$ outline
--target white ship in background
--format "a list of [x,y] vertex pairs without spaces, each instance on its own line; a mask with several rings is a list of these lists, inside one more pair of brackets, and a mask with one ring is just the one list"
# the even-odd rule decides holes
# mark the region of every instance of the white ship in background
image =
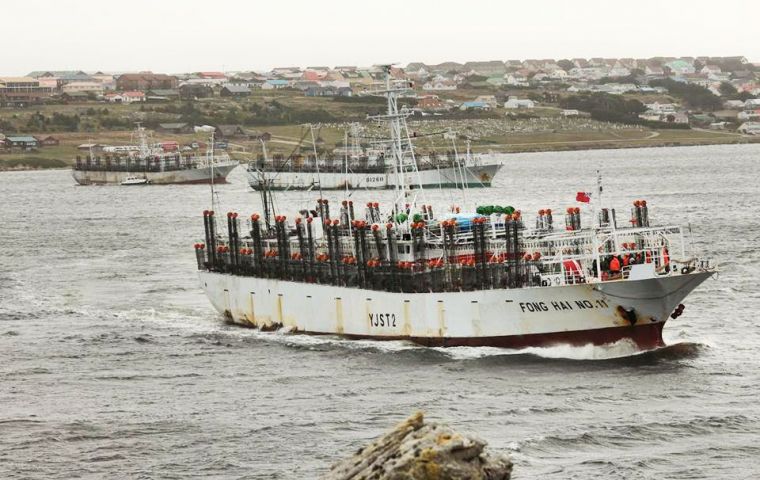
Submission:
[[[261,183],[266,177],[270,183],[269,189],[275,190],[324,190],[365,189],[371,190],[384,189],[395,189],[399,181],[391,166],[385,165],[383,157],[370,158],[364,155],[349,156],[348,171],[336,161],[323,163],[318,168],[312,157],[307,158],[304,163],[291,168],[287,167],[280,169],[271,162],[251,162],[247,169],[249,184],[255,190],[261,189]],[[494,177],[503,166],[499,163],[489,163],[484,156],[473,155],[457,160],[451,158],[427,160],[431,163],[422,164],[417,177],[407,176],[402,182],[414,188],[459,188],[463,186],[467,188],[490,187]]]
[[[353,125],[350,132],[346,134],[343,146],[328,156],[317,155],[316,144],[312,128],[312,144],[314,151],[309,155],[273,156],[270,160],[265,153],[247,167],[249,185],[255,190],[261,190],[265,178],[268,183],[267,188],[271,190],[343,190],[347,189],[364,190],[393,189],[404,185],[409,188],[467,188],[490,187],[494,177],[502,169],[502,164],[490,155],[471,154],[468,141],[465,157],[460,157],[456,144],[456,136],[452,131],[440,134],[451,142],[451,149],[441,154],[417,155],[411,147],[412,140],[419,137],[408,135],[406,124],[406,113],[403,109],[399,126],[406,135],[398,138],[396,148],[408,148],[407,164],[400,169],[391,153],[391,142],[387,139],[369,139],[372,148],[364,148],[360,142],[362,135],[358,125]],[[374,119],[385,120],[381,116]]]
[[286,329],[295,333],[338,335],[353,339],[406,340],[429,346],[489,346],[515,348],[556,344],[605,344],[628,338],[643,349],[663,346],[662,331],[667,320],[682,315],[686,296],[715,272],[709,262],[689,252],[680,226],[650,226],[649,205],[637,199],[629,214],[619,214],[602,203],[601,178],[594,193],[578,195],[579,202],[592,201],[589,213],[575,206],[566,209],[564,224],[558,226],[551,209],[540,209],[533,223],[512,206],[482,206],[471,212],[426,205],[423,190],[411,190],[407,177],[420,185],[417,165],[405,126],[406,112],[400,112],[395,101],[407,88],[391,81],[389,73],[382,94],[387,97],[388,113],[378,118],[388,124],[391,138],[387,148],[396,182],[394,203],[385,211],[372,201],[360,213],[347,196],[337,211],[320,195],[313,209],[291,205],[295,214],[287,217],[271,210],[273,203],[266,176],[261,183],[264,215],[253,214],[244,231],[237,213],[226,214],[226,236],[222,236],[214,211],[204,211],[205,238],[195,244],[201,285],[214,307],[234,323],[264,329]]
[[148,184],[188,184],[225,183],[228,175],[240,163],[232,158],[225,152],[214,152],[213,136],[207,153],[184,155],[175,142],[156,143],[149,141],[148,134],[145,128],[139,125],[136,130],[137,145],[106,147],[101,154],[95,154],[92,150],[83,158],[78,155],[71,174],[79,185],[104,185],[108,184],[121,185]]

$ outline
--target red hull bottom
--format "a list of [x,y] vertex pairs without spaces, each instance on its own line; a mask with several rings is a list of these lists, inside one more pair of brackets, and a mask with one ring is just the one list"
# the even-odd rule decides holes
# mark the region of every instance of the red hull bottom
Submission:
[[[493,347],[515,349],[530,347],[543,347],[562,344],[575,346],[592,345],[607,345],[625,339],[630,339],[643,351],[665,346],[662,336],[664,322],[657,323],[586,330],[523,335],[486,337],[403,337],[352,335],[341,335],[349,339],[380,340],[384,341],[393,340],[407,340],[423,346],[434,347],[454,347],[458,346],[481,347]],[[305,332],[297,333],[321,334],[325,333]]]
[[[150,186],[173,185],[178,185],[201,184],[209,184],[211,183],[210,179],[202,179],[198,180],[187,181],[177,182],[152,183],[144,184]],[[93,182],[92,181],[85,183],[81,183],[78,185],[87,186],[100,186],[115,185],[119,185],[118,183],[98,182]],[[214,184],[226,184],[228,183],[226,178],[218,178],[214,180]]]
[[[211,183],[210,179],[200,179],[202,180],[186,181],[182,182],[166,183],[166,185],[174,185],[197,184],[209,184]],[[214,180],[214,184],[224,184],[228,183],[226,178],[218,178]],[[158,185],[165,185],[163,184],[155,184]]]

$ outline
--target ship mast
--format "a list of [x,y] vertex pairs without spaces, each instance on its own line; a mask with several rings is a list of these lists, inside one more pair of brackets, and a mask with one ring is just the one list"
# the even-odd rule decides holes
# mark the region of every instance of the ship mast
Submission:
[[424,202],[424,193],[411,140],[407,127],[406,118],[412,113],[406,109],[399,111],[398,100],[401,95],[412,91],[408,81],[392,81],[391,71],[392,65],[382,65],[385,76],[384,89],[372,91],[371,94],[387,97],[387,114],[369,116],[368,119],[388,123],[390,138],[387,144],[389,148],[393,167],[393,174],[396,178],[395,187],[396,195],[394,203],[395,214],[405,211],[405,203],[415,204],[417,194],[411,195],[411,185],[407,184],[406,174],[410,173],[414,175],[416,186],[422,193]]
[[349,162],[348,139],[348,129],[344,133],[344,163],[345,171],[344,176],[345,198],[348,199],[349,195]]
[[140,122],[136,122],[136,131],[139,143],[140,158],[147,159],[151,153],[147,138],[146,130],[142,126]]
[[[271,218],[273,216],[274,204],[271,190],[270,189],[270,181],[266,176],[265,169],[261,169],[260,176],[259,190],[261,195],[262,205],[264,209],[264,214],[265,224],[268,232],[272,229]],[[260,142],[262,146],[262,150],[264,158],[264,164],[266,164],[268,158],[266,144],[263,139],[259,138]]]
[[[457,133],[450,130],[446,135],[451,139],[454,156],[454,165],[455,171],[454,175],[455,185],[455,189],[457,186],[457,173],[460,176],[462,183],[461,182],[462,190],[461,188],[462,200],[462,207],[467,207],[467,182],[466,175],[467,167],[460,160],[456,143]],[[469,154],[469,138],[468,140],[468,156]]]
[[319,168],[319,162],[318,153],[316,145],[316,139],[314,133],[314,127],[311,123],[309,126],[312,142],[312,147],[314,155],[318,184],[319,192],[319,199],[322,200],[323,198],[323,194],[321,182],[321,178]]
[[212,130],[210,138],[210,148],[208,151],[208,160],[210,168],[210,180],[211,200],[211,204],[212,210],[214,210],[215,198],[215,191],[214,178],[215,174],[214,169],[214,163],[213,159],[214,155],[215,131],[214,133]]
[[[592,239],[592,247],[593,261],[596,266],[596,280],[601,282],[601,260],[599,240],[598,235],[601,228],[601,221],[599,215],[603,208],[602,199],[602,182],[600,170],[597,170],[596,186],[596,190],[592,196],[592,200],[591,204],[592,208],[591,217]],[[614,231],[614,221],[612,226],[607,225],[607,229],[611,227]],[[614,246],[617,252],[617,245]]]

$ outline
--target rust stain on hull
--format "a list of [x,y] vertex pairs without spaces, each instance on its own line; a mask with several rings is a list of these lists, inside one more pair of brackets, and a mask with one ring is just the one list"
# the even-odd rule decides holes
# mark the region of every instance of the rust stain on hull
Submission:
[[342,299],[338,297],[339,298],[335,298],[335,313],[336,317],[335,319],[336,323],[336,327],[335,331],[338,335],[342,335],[344,332],[344,323],[343,308]]
[[401,332],[403,336],[411,336],[411,323],[410,304],[407,299],[403,304],[403,321],[402,328]]

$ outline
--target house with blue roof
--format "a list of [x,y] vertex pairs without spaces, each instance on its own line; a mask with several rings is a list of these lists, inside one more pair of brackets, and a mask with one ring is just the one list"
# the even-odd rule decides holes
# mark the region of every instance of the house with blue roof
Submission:
[[491,109],[491,105],[485,102],[477,101],[468,101],[461,104],[460,110],[483,110],[483,111]]
[[261,88],[266,90],[273,89],[285,88],[290,86],[290,80],[273,79],[269,79],[263,83]]

